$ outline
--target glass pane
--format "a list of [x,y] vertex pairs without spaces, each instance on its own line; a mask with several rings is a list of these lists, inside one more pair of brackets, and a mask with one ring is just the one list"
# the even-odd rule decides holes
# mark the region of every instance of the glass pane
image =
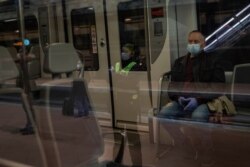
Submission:
[[95,21],[95,13],[94,8],[90,7],[87,8],[75,9],[71,11],[72,26],[73,42],[76,49],[77,49],[81,59],[84,61],[85,70],[90,71],[95,71],[99,69],[98,53],[97,42],[97,35]]
[[[19,34],[20,33],[19,26],[19,20],[16,18],[7,18],[9,19],[0,20],[0,45],[7,47],[15,47],[17,50],[17,52],[22,44],[21,41]],[[28,41],[29,39],[29,45],[37,45],[39,44],[38,25],[36,18],[32,15],[30,15],[25,17],[25,28],[26,30],[25,35],[27,39]]]
[[142,0],[138,0],[136,1],[131,1],[127,2],[119,3],[118,7],[119,29],[120,39],[120,43],[122,55],[121,59],[122,61],[122,68],[126,68],[131,62],[135,62],[137,64],[130,70],[134,71],[147,71],[146,67],[145,42],[146,42],[145,37],[145,28],[144,3]]
[[248,0],[234,1],[227,3],[222,0],[220,1],[213,1],[209,3],[205,1],[201,1],[200,3],[197,3],[198,9],[198,13],[199,27],[201,31],[207,36],[207,49],[208,51],[217,49],[215,54],[220,56],[224,62],[223,67],[228,71],[232,71],[235,65],[245,63],[250,63],[250,57],[246,56],[249,52],[249,38],[250,40],[249,16],[250,8]]
[[[44,166],[43,161],[40,144],[36,135],[31,135],[34,131],[32,130],[30,122],[26,118],[33,113],[31,98],[28,98],[29,90],[27,89],[28,75],[24,67],[28,67],[28,71],[32,72],[36,71],[30,66],[37,67],[40,73],[40,58],[35,57],[34,49],[33,46],[38,46],[39,42],[38,25],[36,17],[30,13],[23,12],[25,30],[24,34],[25,40],[21,40],[21,35],[20,21],[18,7],[18,1],[11,1],[1,1],[0,4],[0,68],[0,112],[1,116],[0,127],[1,142],[0,157],[0,166]],[[26,0],[24,3],[24,9],[31,9]],[[27,53],[21,55],[22,51],[21,51],[25,46]],[[35,64],[33,64],[33,60],[35,60]],[[19,64],[22,60],[22,65]],[[30,53],[30,52],[32,52],[32,57]]]

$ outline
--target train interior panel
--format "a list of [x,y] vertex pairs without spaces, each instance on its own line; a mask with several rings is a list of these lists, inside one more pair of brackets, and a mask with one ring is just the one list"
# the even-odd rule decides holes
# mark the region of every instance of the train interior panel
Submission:
[[[176,167],[208,167],[249,166],[250,136],[249,74],[250,70],[250,5],[249,0],[233,0],[229,2],[225,0],[39,0],[0,0],[0,136],[0,166],[66,167],[91,166],[123,167],[132,166],[159,167],[163,166]],[[206,107],[208,114],[206,121],[193,118],[194,109],[190,111],[184,109],[193,99],[197,109],[200,104]],[[164,109],[176,103],[185,113],[181,115],[164,115]],[[195,63],[201,54],[205,55],[202,60],[210,60],[219,64],[202,63],[199,67],[198,73],[202,79],[195,79]],[[186,56],[187,60],[184,68],[176,71],[176,61],[185,59]],[[199,40],[191,40],[192,33],[200,36]],[[195,47],[198,43],[200,50],[196,53],[190,47]],[[214,76],[220,82],[210,81]],[[177,112],[178,108],[172,108],[171,112]],[[185,79],[178,79],[179,75]]]

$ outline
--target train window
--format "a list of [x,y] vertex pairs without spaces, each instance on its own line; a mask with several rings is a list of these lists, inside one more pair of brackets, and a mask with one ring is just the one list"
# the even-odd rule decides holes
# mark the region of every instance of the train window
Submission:
[[[249,0],[234,0],[227,4],[225,0],[207,2],[207,0],[202,0],[197,3],[198,19],[199,28],[208,38],[207,45],[212,43],[219,46],[214,47],[210,47],[210,49],[215,49],[214,53],[222,59],[224,68],[227,71],[232,71],[235,65],[240,64],[246,63],[250,63],[250,56],[247,55],[250,51],[250,43],[249,45],[250,36],[249,19],[243,19],[249,17],[250,6],[249,5]],[[218,45],[214,42],[217,41]]]
[[84,61],[85,70],[88,71],[95,71],[99,69],[98,51],[97,44],[97,35],[95,22],[95,13],[94,8],[90,7],[86,8],[76,9],[71,10],[72,30],[74,47],[77,49],[81,59],[82,60]]
[[128,59],[122,56],[121,58],[122,60],[122,68],[125,68],[131,61],[135,61],[137,63],[135,67],[137,68],[133,68],[130,70],[137,71],[146,71],[146,61],[145,48],[146,44],[145,33],[145,29],[144,8],[144,2],[141,0],[137,0],[135,1],[123,2],[118,4],[118,9],[119,27],[120,41],[121,51],[124,52],[124,47],[130,46],[134,52],[134,56],[133,56]]
[[[15,18],[11,18],[9,19],[1,20],[0,23],[0,45],[7,47],[16,47],[16,49],[19,49],[21,42],[20,37],[19,22],[20,21]],[[30,41],[30,45],[38,45],[39,41],[38,29],[38,25],[36,17],[32,15],[33,16],[25,16],[24,21],[25,19],[25,37]]]

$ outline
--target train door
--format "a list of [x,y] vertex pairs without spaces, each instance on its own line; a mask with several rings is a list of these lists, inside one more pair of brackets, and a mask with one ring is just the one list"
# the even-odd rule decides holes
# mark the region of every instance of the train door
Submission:
[[93,106],[96,111],[98,117],[101,123],[107,126],[112,126],[112,99],[110,82],[109,69],[108,57],[107,46],[108,48],[106,34],[104,14],[103,0],[94,1],[69,1],[65,4],[67,17],[68,22],[68,29],[69,39],[74,45],[80,57],[83,61],[85,70],[84,77],[88,85],[90,98],[91,97]]
[[147,70],[148,70],[147,62],[148,52],[148,42],[146,14],[146,5],[144,0],[133,0],[135,1],[127,0],[120,0],[116,1],[106,1],[107,19],[109,37],[110,62],[112,70],[111,74],[112,80],[115,115],[115,123],[117,127],[124,127],[125,125],[129,128],[135,129],[145,127],[143,126],[137,126],[147,123],[148,112],[151,106],[149,90],[149,82]]
[[[151,107],[149,95],[146,59],[147,55],[147,39],[144,2],[143,0],[129,1],[120,0],[118,1],[95,1],[95,4],[91,1],[82,3],[67,3],[67,13],[71,21],[71,28],[70,35],[75,47],[78,51],[85,63],[85,72],[84,76],[88,83],[89,91],[91,97],[98,116],[107,120],[112,121],[114,126],[118,127],[122,127],[126,124],[133,125],[146,122],[147,119],[143,120],[143,115],[147,116],[148,109]],[[133,52],[137,53],[137,57],[133,60],[136,61],[136,65],[125,64],[125,60],[121,57],[124,45],[131,46]],[[136,128],[131,126],[130,128]]]

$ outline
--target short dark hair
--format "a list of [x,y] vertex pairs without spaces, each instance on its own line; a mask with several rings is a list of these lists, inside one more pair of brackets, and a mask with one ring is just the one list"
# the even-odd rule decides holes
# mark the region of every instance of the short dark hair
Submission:
[[195,33],[200,33],[204,41],[205,41],[205,38],[202,32],[198,30],[191,30],[193,31],[189,32],[188,36],[190,36],[190,34]]
[[199,33],[203,35],[201,31],[197,30],[193,30],[188,34],[195,33]]

